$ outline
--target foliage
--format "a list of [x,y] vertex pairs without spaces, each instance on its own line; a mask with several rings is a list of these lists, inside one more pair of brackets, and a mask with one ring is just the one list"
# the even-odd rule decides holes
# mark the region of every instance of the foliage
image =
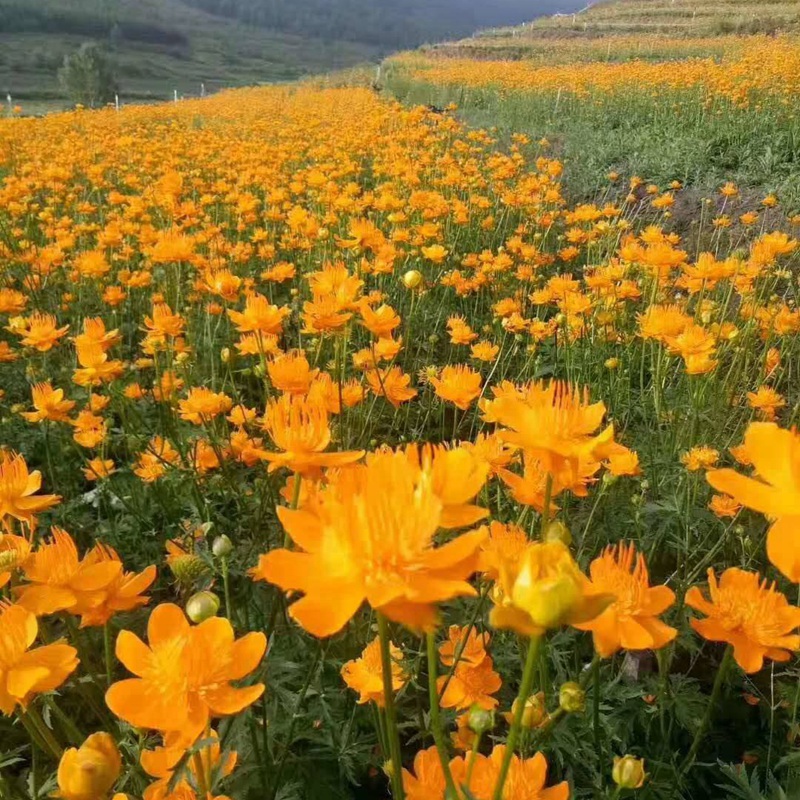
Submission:
[[106,53],[96,45],[85,43],[74,53],[66,57],[58,75],[59,80],[64,90],[74,102],[93,108],[113,100],[117,86],[111,61]]

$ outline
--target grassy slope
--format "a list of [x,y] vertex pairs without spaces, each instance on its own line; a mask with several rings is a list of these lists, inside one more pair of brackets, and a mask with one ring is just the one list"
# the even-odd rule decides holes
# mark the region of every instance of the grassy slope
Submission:
[[[125,23],[145,23],[163,31],[165,41],[158,43],[145,40],[152,37],[122,38],[114,47],[123,96],[170,96],[174,89],[187,94],[198,94],[201,81],[210,90],[224,86],[289,79],[376,59],[380,51],[363,44],[314,40],[252,28],[202,12],[177,0],[115,0],[112,19]],[[73,26],[65,24],[55,32],[0,29],[0,90],[20,99],[56,97],[59,93],[56,72],[65,55],[85,41],[98,38],[108,42],[108,37],[79,32],[65,32]],[[60,11],[69,22],[74,7],[89,12],[83,18],[107,20],[109,3],[104,0],[83,0],[66,4],[60,0],[36,0],[36,7],[47,14]],[[29,0],[0,0],[0,14],[13,15],[15,9]]]
[[[669,97],[658,103],[649,98],[627,97],[600,104],[562,97],[556,103],[550,95],[501,93],[489,88],[434,87],[409,81],[402,70],[386,68],[388,87],[405,100],[442,105],[455,101],[471,124],[497,127],[501,135],[517,130],[549,139],[567,164],[569,184],[577,197],[591,195],[610,170],[640,175],[663,184],[676,178],[705,190],[731,178],[756,191],[776,191],[800,204],[800,122],[793,113],[772,115],[768,109],[757,112],[735,112],[716,117],[700,113],[677,118],[671,110]],[[668,59],[690,55],[713,56],[718,43],[707,38],[727,33],[800,31],[800,0],[767,1],[756,4],[742,0],[607,0],[579,14],[546,18],[520,27],[482,32],[468,39],[436,46],[426,51],[439,57],[529,59],[547,63],[637,58]],[[670,40],[684,38],[683,56],[677,56]]]

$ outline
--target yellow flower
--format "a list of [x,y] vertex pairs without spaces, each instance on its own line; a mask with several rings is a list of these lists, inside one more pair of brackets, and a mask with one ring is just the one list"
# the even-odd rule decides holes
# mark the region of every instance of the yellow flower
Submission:
[[508,628],[528,636],[541,635],[546,630],[568,624],[589,622],[597,617],[614,600],[612,595],[594,594],[590,583],[580,570],[566,545],[559,540],[548,542],[532,542],[517,561],[507,561],[500,566],[499,577],[493,590],[494,607],[490,615],[490,623],[497,628]]
[[107,796],[119,776],[121,768],[121,758],[114,739],[107,733],[101,732],[93,734],[87,738],[80,748],[71,748],[65,751],[59,764],[57,776],[59,790],[57,796],[69,800],[101,800]]

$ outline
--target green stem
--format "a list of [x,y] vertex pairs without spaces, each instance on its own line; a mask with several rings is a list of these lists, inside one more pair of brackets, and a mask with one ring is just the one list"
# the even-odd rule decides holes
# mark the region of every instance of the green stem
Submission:
[[105,662],[106,680],[108,685],[110,686],[112,681],[112,641],[110,625],[106,622],[103,629]]
[[48,750],[54,757],[58,761],[63,753],[63,749],[56,739],[52,731],[47,726],[37,710],[32,705],[26,711],[25,715],[36,729]]
[[687,755],[680,769],[680,774],[684,775],[690,769],[694,762],[699,748],[711,722],[712,716],[720,696],[725,678],[730,668],[733,658],[733,646],[728,645],[716,675],[710,699],[703,718]]
[[196,776],[201,797],[206,798],[209,796],[209,788],[206,775],[205,765],[200,751],[194,753],[192,757],[194,770]]
[[591,667],[592,671],[593,695],[593,733],[596,752],[600,754],[601,741],[600,720],[600,684],[599,675],[600,659],[596,654],[593,659]]
[[428,633],[426,638],[427,642],[428,676],[428,681],[431,721],[432,732],[443,770],[447,791],[447,796],[457,797],[456,787],[450,769],[447,747],[442,728],[440,710],[439,697],[437,685],[438,659],[434,633]]
[[392,679],[392,666],[388,622],[382,613],[378,612],[377,617],[381,654],[382,673],[387,727],[387,735],[389,742],[391,765],[391,776],[392,792],[394,800],[404,800],[404,791],[402,777],[402,770],[401,751],[394,699],[394,693]]
[[504,755],[493,796],[493,800],[502,800],[504,788],[507,778],[515,748],[520,734],[525,708],[525,703],[531,692],[541,641],[541,636],[533,636],[530,641],[523,673],[522,681],[517,699],[517,705],[512,724],[507,741]]
[[229,575],[229,567],[228,558],[224,557],[221,564],[222,572],[226,617],[229,621],[233,622],[233,608],[231,599]]

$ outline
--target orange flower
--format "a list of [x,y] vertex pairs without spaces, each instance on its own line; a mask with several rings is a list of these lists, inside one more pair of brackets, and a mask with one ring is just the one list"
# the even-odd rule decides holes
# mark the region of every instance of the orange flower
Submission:
[[29,422],[36,423],[47,420],[58,422],[68,422],[68,415],[75,405],[75,401],[64,400],[64,389],[54,389],[49,381],[35,384],[32,388],[32,402],[36,411],[30,412],[22,412],[21,416]]
[[53,315],[36,312],[24,320],[22,325],[19,329],[15,328],[11,330],[21,337],[21,344],[29,346],[41,352],[47,352],[67,333],[69,326],[58,328],[56,319]]
[[88,461],[87,465],[83,470],[84,477],[89,481],[95,481],[108,477],[116,471],[114,461],[109,459],[94,458]]
[[468,628],[455,625],[451,625],[448,630],[448,640],[439,646],[439,652],[442,663],[450,668],[455,662],[455,656],[460,651],[459,662],[463,662],[473,667],[477,667],[487,656],[486,648],[490,638],[487,633],[480,634],[472,625]]
[[443,367],[440,377],[432,377],[431,382],[435,389],[435,394],[444,400],[452,402],[455,406],[462,410],[466,410],[475,398],[481,394],[481,375],[465,365],[456,365]]
[[61,499],[58,495],[35,495],[41,487],[42,480],[41,473],[37,470],[30,472],[22,455],[0,451],[0,523],[8,516],[32,527],[35,514],[57,505]]
[[110,588],[122,572],[122,564],[118,560],[99,562],[89,554],[83,560],[79,560],[77,548],[70,534],[62,528],[53,527],[51,540],[39,546],[24,565],[24,573],[28,584],[18,588],[18,603],[38,616],[50,614],[63,610],[90,609],[103,603]]
[[59,763],[57,777],[59,791],[55,796],[68,800],[100,800],[107,796],[119,776],[121,769],[121,756],[114,740],[108,733],[101,732],[93,734],[87,738],[80,748],[70,748],[65,751]]
[[742,456],[753,465],[756,478],[749,478],[731,469],[713,470],[706,475],[713,488],[730,496],[737,502],[774,519],[767,536],[767,554],[771,562],[791,581],[800,584],[800,538],[796,535],[800,525],[800,435],[794,431],[784,430],[772,422],[751,423],[746,432]]
[[760,386],[756,392],[748,392],[747,397],[748,405],[756,411],[762,419],[769,421],[774,420],[778,409],[786,406],[786,402],[785,398],[772,388],[767,386]]
[[[360,658],[346,662],[342,668],[341,673],[346,685],[360,694],[358,704],[373,702],[380,708],[385,706],[382,676],[380,641],[377,637],[365,647]],[[403,654],[394,644],[390,642],[390,650],[392,661],[392,686],[395,693],[406,684],[408,677],[403,668],[402,662]]]
[[675,599],[674,593],[666,586],[650,587],[648,573],[644,558],[641,554],[637,555],[633,545],[620,544],[615,547],[610,546],[590,564],[590,581],[595,593],[613,596],[614,600],[601,614],[591,621],[575,624],[576,629],[592,631],[596,651],[602,658],[609,658],[620,649],[633,650],[655,650],[663,647],[675,638],[677,631],[659,620],[658,616],[673,604]]
[[[503,792],[503,800],[568,800],[570,793],[569,784],[565,781],[545,789],[548,766],[545,756],[537,752],[532,758],[523,759],[516,755],[512,756],[508,777]],[[488,757],[477,753],[471,778],[468,788],[475,800],[491,800],[505,754],[506,747],[498,744]],[[457,784],[466,784],[466,771],[467,759],[462,759],[463,767],[453,775]]]
[[754,673],[762,669],[764,657],[781,662],[789,661],[792,652],[800,650],[800,635],[793,633],[800,624],[800,608],[790,605],[784,595],[771,586],[757,574],[736,568],[729,568],[722,575],[718,583],[713,569],[708,570],[709,602],[698,587],[692,587],[687,591],[685,600],[687,605],[705,614],[706,619],[692,619],[692,627],[707,640],[728,643],[734,647],[734,659],[745,672]]
[[400,318],[391,306],[384,304],[373,310],[370,307],[367,302],[362,302],[359,307],[364,326],[372,333],[379,338],[390,338],[393,330],[399,326],[401,322]]
[[307,393],[315,377],[319,374],[319,369],[312,369],[303,351],[295,351],[278,357],[268,362],[267,367],[269,377],[276,389],[283,392],[302,395]]
[[[503,800],[568,800],[570,792],[567,782],[562,782],[552,787],[545,788],[548,766],[544,755],[537,753],[532,757],[524,760],[514,754],[511,760],[507,781],[503,793]],[[466,787],[474,800],[492,800],[506,749],[504,745],[495,746],[489,757],[479,753],[451,759],[450,768],[456,785]],[[416,754],[412,772],[403,769],[403,784],[408,800],[445,800],[446,784],[438,752],[435,746]]]
[[[180,735],[172,732],[164,735],[164,746],[142,751],[140,757],[140,763],[146,773],[157,780],[145,789],[142,800],[208,800],[212,797],[199,798],[188,779],[191,778],[195,786],[200,785],[195,760],[191,758],[186,760],[184,774],[175,780],[175,772],[188,752],[181,742]],[[216,731],[211,730],[205,739],[211,739],[211,743],[199,748],[201,765],[213,776],[226,777],[232,773],[236,765],[238,756],[234,751],[223,755]],[[225,800],[218,797],[211,800]],[[112,800],[120,800],[117,796]]]
[[117,378],[123,373],[124,365],[120,360],[110,360],[102,345],[94,341],[76,343],[77,358],[81,368],[74,371],[73,382],[80,386],[98,386],[105,382],[111,381]]
[[95,448],[105,440],[107,432],[107,424],[103,417],[96,415],[91,410],[85,409],[80,411],[74,420],[70,423],[74,429],[73,438],[77,443],[86,448]]
[[52,691],[58,688],[76,668],[79,662],[74,648],[60,642],[30,649],[38,634],[38,625],[35,615],[19,605],[0,605],[0,711],[9,716],[18,704],[24,709],[35,694]]
[[139,455],[134,473],[146,483],[151,483],[162,477],[166,472],[167,466],[177,464],[181,457],[169,441],[157,435],[151,439],[146,450]]
[[544,470],[552,475],[564,471],[576,477],[580,461],[592,458],[599,447],[613,441],[613,426],[609,425],[599,434],[595,434],[607,411],[603,402],[588,404],[588,390],[581,391],[557,380],[546,384],[539,381],[528,386],[522,396],[503,394],[488,404],[492,418],[510,430],[499,431],[500,438],[524,448],[525,452],[540,461]]
[[[466,580],[476,567],[478,549],[485,535],[482,530],[465,534],[437,548],[433,539],[442,525],[445,505],[434,487],[433,461],[425,460],[418,467],[403,450],[373,453],[365,464],[335,473],[307,507],[297,511],[279,507],[279,519],[301,551],[274,550],[261,557],[253,576],[276,584],[285,590],[300,590],[305,596],[290,607],[290,616],[315,636],[330,636],[343,628],[364,601],[388,617],[416,629],[431,629],[436,619],[435,603],[476,592]],[[479,491],[481,483],[470,487],[471,497]],[[453,475],[450,484],[457,484],[459,476]],[[329,602],[334,591],[338,602]]]
[[505,573],[509,566],[519,562],[526,550],[530,542],[524,530],[516,525],[491,521],[489,528],[489,534],[482,545],[479,562],[479,570],[489,579],[494,581],[499,579],[501,575]]
[[280,307],[270,304],[267,298],[260,294],[254,293],[247,296],[244,310],[240,312],[233,310],[228,310],[228,315],[240,333],[259,333],[278,336],[282,332],[284,319],[290,314],[290,309],[286,307]]
[[87,566],[94,564],[116,563],[120,565],[113,580],[104,587],[101,601],[97,603],[96,596],[80,593],[78,602],[70,611],[81,616],[81,627],[102,626],[116,613],[133,610],[148,604],[150,598],[142,594],[151,586],[156,577],[157,571],[155,565],[148,566],[141,574],[123,572],[121,560],[115,550],[109,546],[98,543],[86,556],[82,563]]
[[441,704],[443,708],[452,708],[463,710],[476,706],[487,710],[495,708],[499,701],[492,695],[499,691],[502,686],[502,680],[499,674],[494,670],[492,658],[487,654],[476,665],[465,661],[458,661],[451,676],[442,675],[438,679],[437,688],[441,695]]
[[315,398],[286,394],[268,403],[263,422],[263,426],[281,452],[276,453],[261,451],[261,457],[270,462],[269,472],[285,467],[302,474],[308,474],[322,467],[344,466],[359,460],[364,456],[364,451],[322,452],[330,445],[331,437],[327,411],[323,403]]
[[681,455],[681,462],[689,472],[704,470],[708,470],[714,467],[719,459],[719,451],[713,448],[706,446],[696,446]]
[[8,534],[0,534],[0,588],[6,585],[15,571],[23,567],[31,553],[31,544],[25,537]]
[[721,494],[716,494],[711,497],[708,507],[717,517],[721,518],[734,517],[738,514],[742,507],[735,499],[727,495]]
[[417,391],[409,386],[411,377],[403,372],[398,365],[387,369],[372,369],[366,375],[371,391],[377,396],[384,396],[395,407],[399,407],[402,403],[412,399],[417,396]]
[[137,727],[180,733],[180,740],[187,748],[196,740],[213,717],[237,714],[253,703],[263,694],[264,684],[257,684],[243,688],[234,688],[230,682],[244,678],[259,666],[265,652],[267,639],[262,632],[252,632],[235,641],[232,625],[226,619],[213,617],[195,626],[190,625],[183,611],[173,604],[163,604],[153,609],[148,622],[148,646],[130,631],[121,630],[116,643],[116,657],[137,677],[114,683],[106,693],[106,703],[115,715]]
[[179,410],[181,419],[188,421],[196,425],[201,425],[230,410],[233,404],[231,398],[223,393],[216,393],[205,387],[193,387],[189,392],[186,398],[179,401]]
[[487,362],[491,362],[495,360],[498,354],[500,349],[498,345],[495,345],[488,341],[481,341],[472,345],[471,350],[471,355],[474,359]]

